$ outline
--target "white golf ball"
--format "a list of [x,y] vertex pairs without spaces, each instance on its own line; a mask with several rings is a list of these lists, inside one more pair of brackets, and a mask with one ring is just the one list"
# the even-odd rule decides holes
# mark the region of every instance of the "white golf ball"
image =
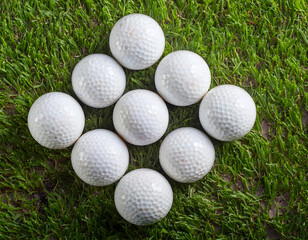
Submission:
[[160,147],[159,156],[160,163],[163,169],[167,174],[170,177],[179,182],[186,183],[190,183],[201,179],[210,171],[214,163],[215,155],[214,147],[211,141],[204,133],[197,129],[189,127],[184,127],[172,131],[163,141]]
[[142,168],[130,172],[121,179],[116,188],[114,197],[117,210],[122,217],[129,222],[136,225],[147,225],[155,223],[165,217],[171,208],[173,200],[173,194],[172,189],[168,181],[159,173],[150,169]]
[[155,83],[158,93],[168,102],[177,106],[187,106],[199,102],[209,89],[211,81],[211,77],[210,70],[206,62],[197,54],[190,51],[181,50],[173,52],[164,57],[158,66],[155,75]]
[[120,64],[129,69],[135,70],[139,70],[147,68],[154,64],[161,56],[164,50],[165,44],[165,39],[163,31],[157,22],[150,17],[142,14],[130,14],[120,19],[114,26],[110,34],[109,43],[112,54],[120,63]]
[[126,78],[125,73],[122,67],[112,58],[104,54],[91,54],[80,61],[75,67],[72,74],[72,83],[74,91],[78,98],[83,102],[89,106],[96,108],[101,108],[109,106],[113,104],[120,98],[123,93],[125,89],[126,83]]
[[169,120],[169,116],[167,107],[164,101],[155,93],[148,90],[142,90],[140,89],[131,91],[123,95],[116,104],[113,113],[113,121],[116,131],[128,142],[132,144],[141,146],[151,144],[155,142],[161,138],[165,132],[167,128]]
[[199,111],[199,115],[200,121],[203,127],[208,134],[217,139],[223,141],[233,141],[239,139],[247,134],[252,128],[255,122],[256,116],[256,107],[254,102],[250,95],[246,91],[239,87],[232,85],[220,85],[209,91],[202,100]]
[[88,184],[96,186],[105,186],[113,183],[121,178],[126,171],[129,163],[129,153],[126,145],[120,137],[111,131],[102,129],[97,129],[88,132],[81,136],[74,146],[71,157],[72,165],[75,172],[79,178]]
[[52,92],[43,95],[36,100],[31,107],[28,116],[28,126],[31,134],[38,143],[45,147],[53,149],[58,149],[65,148],[73,144],[79,137],[83,131],[85,123],[85,118],[84,113],[80,105],[74,98],[67,94],[59,92]]

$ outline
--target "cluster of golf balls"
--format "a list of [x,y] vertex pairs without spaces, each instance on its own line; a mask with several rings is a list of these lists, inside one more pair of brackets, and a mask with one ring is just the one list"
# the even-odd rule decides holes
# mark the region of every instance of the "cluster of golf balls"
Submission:
[[[103,108],[116,103],[113,113],[113,123],[117,134],[105,129],[92,130],[82,135],[85,123],[84,113],[78,102],[68,94],[57,92],[47,93],[36,100],[29,111],[28,122],[30,132],[35,140],[45,147],[55,149],[65,148],[75,143],[71,156],[72,166],[78,177],[88,184],[96,186],[105,186],[120,180],[115,191],[115,205],[121,216],[129,222],[138,225],[145,225],[154,223],[165,217],[171,208],[173,200],[172,188],[164,176],[154,170],[142,168],[130,172],[123,177],[129,164],[129,151],[123,139],[130,144],[142,146],[154,143],[164,135],[168,126],[169,118],[168,109],[164,101],[177,106],[188,106],[201,101],[199,116],[202,127],[211,137],[224,141],[235,141],[247,134],[253,126],[256,118],[256,108],[254,102],[248,93],[239,87],[231,85],[222,85],[214,88],[208,92],[212,80],[209,67],[202,57],[190,51],[175,51],[164,57],[157,67],[155,75],[155,84],[158,94],[148,90],[141,89],[130,91],[123,95],[126,84],[126,76],[122,66],[134,70],[146,69],[156,63],[163,53],[165,45],[164,33],[156,21],[149,17],[141,14],[130,14],[119,20],[112,29],[109,41],[111,51],[115,59],[104,54],[92,54],[82,59],[75,67],[72,74],[73,89],[78,98],[87,105],[96,108]],[[190,127],[183,127],[175,130],[166,136],[160,146],[159,159],[161,166],[167,175],[178,182],[189,183],[202,179],[211,169],[214,163],[215,155],[214,147],[209,137],[200,130]]]

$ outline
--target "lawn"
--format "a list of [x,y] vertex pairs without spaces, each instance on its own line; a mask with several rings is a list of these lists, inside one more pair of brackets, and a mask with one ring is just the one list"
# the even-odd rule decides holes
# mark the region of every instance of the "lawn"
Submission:
[[[308,143],[307,125],[308,121],[307,66],[308,32],[307,21],[308,3],[304,0],[272,0],[164,1],[149,1],[56,0],[42,1],[2,0],[0,6],[0,239],[267,239],[308,239],[307,203],[308,195],[307,171]],[[39,145],[30,135],[27,125],[27,115],[32,103],[42,94],[53,91],[61,91],[74,95],[71,83],[72,70],[79,60],[91,53],[103,53],[111,55],[108,42],[110,31],[118,19],[125,15],[138,12],[149,15],[159,23],[165,33],[166,45],[164,56],[173,51],[184,49],[194,51],[203,57],[210,67],[212,76],[211,88],[221,84],[233,84],[244,88],[253,98],[257,107],[257,118],[253,130],[242,139],[232,142],[221,142],[213,140],[216,152],[215,164],[211,172],[202,180],[192,184],[180,184],[168,178],[174,190],[174,201],[171,211],[163,220],[151,226],[137,227],[127,222],[117,213],[113,199],[116,184],[106,187],[93,187],[85,184],[75,175],[70,162],[71,147],[63,150],[50,150]],[[143,148],[129,145],[130,157],[129,171],[142,167],[151,168],[163,173],[158,161],[158,152],[161,141]],[[202,129],[198,117],[199,103],[189,107],[176,107],[168,104],[170,122],[166,134],[179,127],[188,126]],[[82,104],[86,117],[85,132],[93,129],[102,128],[113,130],[112,117],[113,106],[103,109],[93,109]],[[139,71],[125,70],[127,78],[126,91],[140,88],[156,91],[153,78],[157,64],[145,70]]]

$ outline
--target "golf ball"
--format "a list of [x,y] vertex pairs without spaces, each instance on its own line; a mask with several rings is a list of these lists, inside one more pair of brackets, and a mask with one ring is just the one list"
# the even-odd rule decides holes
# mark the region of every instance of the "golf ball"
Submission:
[[161,166],[168,176],[179,182],[186,183],[194,182],[204,177],[211,169],[214,163],[215,155],[214,147],[211,141],[204,133],[197,129],[189,127],[184,127],[172,131],[162,142],[159,152],[159,158]]
[[129,69],[135,70],[139,70],[147,68],[154,64],[161,56],[164,50],[165,44],[165,39],[163,31],[157,22],[150,17],[142,14],[130,14],[120,19],[114,26],[111,32],[109,40],[110,48],[113,55],[120,63],[120,64]]
[[80,105],[74,98],[67,94],[59,92],[52,92],[43,95],[36,100],[31,107],[28,116],[28,126],[31,134],[38,143],[45,147],[53,149],[58,149],[65,148],[73,144],[79,137],[83,131],[85,123],[85,118],[84,113]]
[[155,93],[148,90],[142,90],[140,89],[131,91],[123,95],[116,104],[113,113],[113,121],[116,131],[128,142],[132,144],[141,146],[151,144],[155,142],[161,138],[167,129],[169,118],[168,110],[164,101]]
[[177,106],[187,106],[199,102],[209,89],[211,81],[211,77],[210,70],[206,62],[197,54],[190,51],[181,50],[170,53],[162,59],[157,68],[155,75],[155,83],[158,93],[168,102]]
[[123,93],[125,89],[126,83],[126,78],[125,73],[122,67],[112,58],[104,54],[91,54],[80,61],[75,67],[72,74],[72,83],[74,91],[78,98],[83,102],[89,106],[96,108],[101,108],[109,106],[116,102],[120,98]]
[[207,133],[218,140],[225,141],[233,141],[239,139],[247,134],[253,127],[256,117],[256,107],[254,102],[250,95],[246,91],[239,87],[232,85],[221,85],[214,88],[207,93],[203,99],[200,106],[199,113],[200,122]]
[[114,197],[117,210],[122,217],[129,222],[136,225],[147,225],[155,223],[165,217],[171,208],[173,200],[173,194],[171,186],[165,178],[159,173],[150,169],[142,168],[130,172],[121,179],[116,188]]
[[120,137],[111,131],[102,129],[97,129],[88,132],[81,136],[74,146],[71,157],[72,165],[75,172],[79,178],[88,184],[96,186],[105,186],[113,183],[121,178],[126,171],[129,163],[129,153],[126,145]]

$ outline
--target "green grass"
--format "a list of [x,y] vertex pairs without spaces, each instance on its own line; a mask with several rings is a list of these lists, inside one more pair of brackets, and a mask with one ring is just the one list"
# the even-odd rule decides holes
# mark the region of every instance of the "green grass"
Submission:
[[[307,173],[308,143],[307,131],[308,107],[307,80],[307,60],[308,38],[307,20],[308,3],[303,0],[262,0],[175,1],[118,1],[84,0],[17,1],[2,0],[0,6],[0,239],[254,239],[308,239],[307,203],[308,195]],[[52,91],[61,91],[74,95],[71,84],[71,73],[77,62],[90,53],[104,53],[111,55],[108,43],[109,34],[115,22],[123,16],[135,12],[147,14],[159,22],[165,34],[166,42],[164,56],[173,51],[183,49],[194,51],[203,57],[211,68],[212,78],[211,88],[217,85],[229,83],[242,87],[250,93],[257,105],[257,119],[253,130],[241,140],[228,143],[214,141],[216,152],[216,162],[211,172],[202,180],[193,184],[180,184],[169,179],[174,191],[174,204],[166,218],[156,224],[145,227],[137,227],[124,221],[117,212],[113,200],[115,184],[107,187],[92,187],[83,183],[74,173],[70,161],[71,148],[60,150],[51,150],[44,148],[34,141],[27,128],[27,115],[31,105],[40,95]],[[141,167],[148,167],[163,172],[157,159],[160,142],[144,147],[129,146],[130,154],[130,170]],[[190,107],[176,107],[169,105],[170,121],[167,133],[182,126],[201,127],[198,118],[198,103]],[[105,109],[93,109],[82,105],[87,118],[85,131],[98,128],[114,129],[111,120],[113,106]],[[127,91],[139,88],[155,90],[154,81],[155,65],[143,71],[125,71],[127,76]]]

